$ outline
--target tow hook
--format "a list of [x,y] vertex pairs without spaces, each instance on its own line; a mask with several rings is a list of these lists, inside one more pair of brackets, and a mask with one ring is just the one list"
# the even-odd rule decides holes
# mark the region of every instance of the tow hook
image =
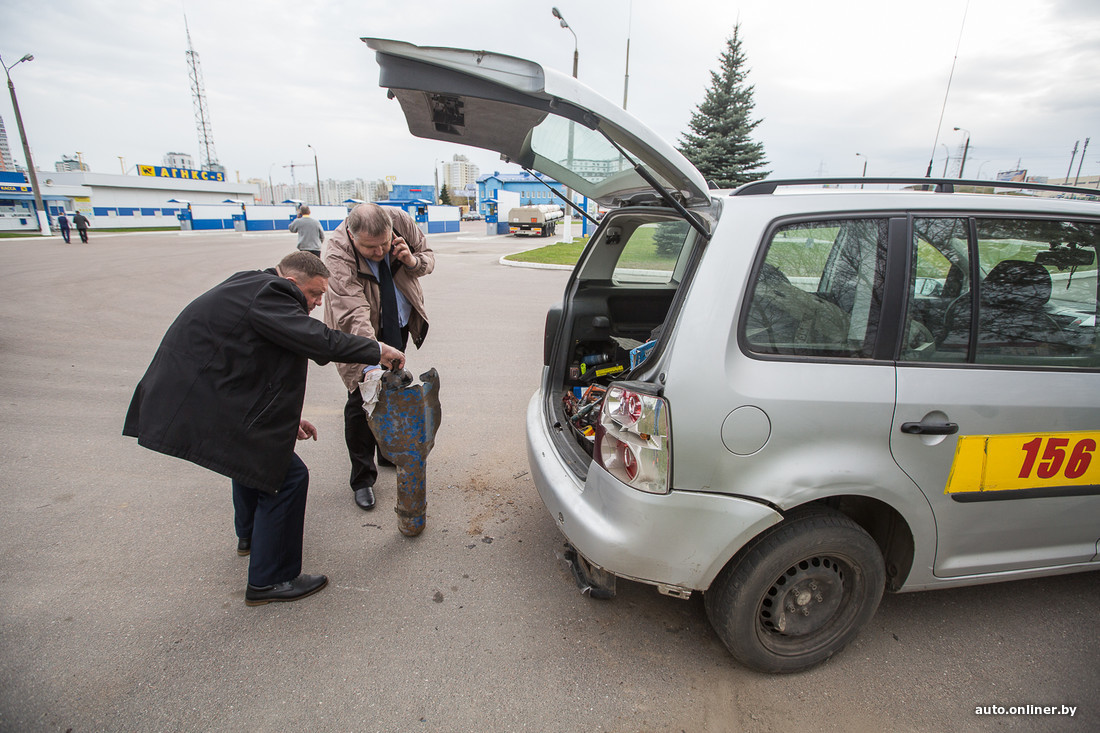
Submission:
[[571,545],[566,543],[563,551],[559,556],[568,567],[582,595],[587,595],[594,599],[607,600],[613,599],[616,594],[616,577],[612,574],[591,564]]
[[382,376],[378,400],[368,420],[382,454],[396,465],[398,529],[405,536],[418,536],[425,527],[426,503],[426,458],[434,446],[434,439],[441,420],[438,372],[433,368],[420,376],[422,384],[414,385],[412,376],[407,370],[388,371]]

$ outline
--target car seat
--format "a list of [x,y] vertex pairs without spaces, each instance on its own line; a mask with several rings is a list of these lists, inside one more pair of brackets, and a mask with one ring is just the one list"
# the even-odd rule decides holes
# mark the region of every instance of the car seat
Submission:
[[835,355],[848,352],[847,334],[848,318],[836,305],[795,287],[780,269],[769,263],[764,263],[759,274],[746,324],[746,332],[749,342],[755,350],[767,353],[812,355]]
[[[1003,260],[992,269],[980,285],[978,341],[978,361],[984,361],[983,356],[996,355],[1029,355],[1050,356],[1068,353],[1062,329],[1045,309],[1052,292],[1051,276],[1045,267],[1034,262],[1019,260]],[[943,347],[947,351],[964,349],[969,340],[971,309],[970,292],[956,299],[946,310]]]

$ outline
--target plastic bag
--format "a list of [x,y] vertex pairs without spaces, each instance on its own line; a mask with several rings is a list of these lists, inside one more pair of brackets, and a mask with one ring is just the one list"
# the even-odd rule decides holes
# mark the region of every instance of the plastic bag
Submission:
[[359,385],[359,390],[362,398],[363,408],[367,416],[371,416],[378,400],[380,389],[380,381],[384,371],[381,367],[376,365],[369,367],[365,371],[363,380]]

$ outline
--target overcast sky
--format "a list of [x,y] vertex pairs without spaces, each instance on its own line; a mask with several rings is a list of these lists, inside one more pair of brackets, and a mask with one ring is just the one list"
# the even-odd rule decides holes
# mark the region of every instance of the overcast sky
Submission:
[[[433,166],[457,153],[468,155],[484,172],[515,170],[490,153],[411,137],[396,102],[377,86],[378,65],[359,37],[370,36],[507,53],[570,73],[575,39],[550,13],[555,2],[578,37],[580,80],[616,103],[622,103],[628,37],[630,41],[628,111],[670,142],[678,143],[738,20],[755,93],[757,128],[773,176],[860,175],[866,162],[868,175],[923,175],[933,154],[933,174],[956,170],[967,128],[971,138],[966,167],[968,178],[1023,166],[1032,175],[1065,177],[1075,142],[1094,136],[1080,174],[1100,175],[1100,0],[969,0],[894,2],[875,0],[446,0],[393,1],[177,0],[0,0],[0,54],[8,66],[29,52],[36,58],[11,70],[36,166],[49,171],[61,155],[79,152],[94,172],[133,173],[135,164],[161,163],[166,151],[189,152],[199,164],[199,150],[186,57],[185,15],[201,62],[217,155],[229,176],[291,182],[290,164],[312,164],[315,147],[322,178],[397,178],[398,183],[432,183]],[[24,160],[9,97],[2,94],[0,108],[15,159]],[[312,166],[293,169],[299,180],[314,180]],[[957,46],[959,51],[941,125],[940,118]]]

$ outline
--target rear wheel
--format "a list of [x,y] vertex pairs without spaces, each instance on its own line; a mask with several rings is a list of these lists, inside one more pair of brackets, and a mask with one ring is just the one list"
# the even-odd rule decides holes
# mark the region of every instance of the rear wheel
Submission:
[[840,513],[825,508],[794,512],[789,518],[759,536],[721,572],[705,595],[706,613],[719,636],[739,663],[763,672],[784,673],[800,671],[826,660],[853,639],[876,611],[884,586],[884,564],[878,544],[857,524]]

